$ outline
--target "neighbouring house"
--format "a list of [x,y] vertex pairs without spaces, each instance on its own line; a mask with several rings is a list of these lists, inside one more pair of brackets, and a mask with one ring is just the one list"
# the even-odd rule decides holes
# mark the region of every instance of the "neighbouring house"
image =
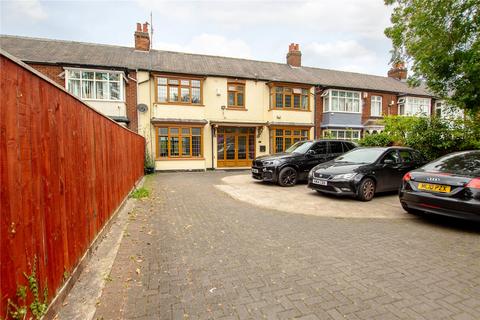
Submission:
[[286,63],[279,63],[206,55],[156,50],[151,49],[148,24],[138,24],[134,35],[135,47],[128,47],[11,36],[0,36],[0,47],[45,74],[94,107],[117,121],[123,121],[146,138],[148,151],[156,159],[156,170],[196,170],[249,167],[252,159],[261,155],[283,151],[297,141],[328,136],[340,139],[357,140],[365,134],[383,131],[381,120],[384,115],[410,114],[430,116],[434,97],[423,87],[411,88],[405,82],[406,70],[401,64],[393,67],[386,77],[301,66],[302,55],[298,44],[290,44],[286,57]]
[[137,132],[137,95],[136,70],[138,66],[135,61],[145,59],[145,53],[150,49],[150,45],[145,45],[145,38],[148,38],[147,24],[142,25],[138,24],[135,34],[135,48],[46,39],[31,38],[5,35],[0,35],[0,47],[37,70],[41,72],[95,109],[101,112],[117,122]]

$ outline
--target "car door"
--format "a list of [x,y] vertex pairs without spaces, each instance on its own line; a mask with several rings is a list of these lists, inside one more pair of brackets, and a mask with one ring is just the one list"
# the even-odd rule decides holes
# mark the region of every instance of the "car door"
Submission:
[[413,153],[413,150],[403,149],[404,150],[399,150],[400,157],[402,162],[402,169],[401,167],[402,172],[402,176],[409,171],[415,169],[421,165],[417,155]]
[[330,141],[328,142],[329,146],[329,152],[327,156],[328,160],[332,160],[337,157],[343,154],[344,152],[342,142],[338,141]]
[[403,170],[401,160],[399,155],[398,150],[394,149],[386,152],[379,161],[375,170],[374,175],[377,181],[377,191],[392,191],[397,189],[400,185],[403,174],[402,175]]
[[319,141],[312,145],[305,155],[301,165],[302,179],[306,178],[306,177],[311,169],[318,164],[328,161],[328,145],[326,141]]

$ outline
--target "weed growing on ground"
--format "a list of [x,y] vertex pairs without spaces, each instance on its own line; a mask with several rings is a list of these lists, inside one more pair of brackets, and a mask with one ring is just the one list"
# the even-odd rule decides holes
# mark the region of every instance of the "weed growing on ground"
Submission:
[[131,197],[137,199],[145,198],[149,196],[150,195],[150,191],[144,187],[143,187],[136,189],[132,192]]

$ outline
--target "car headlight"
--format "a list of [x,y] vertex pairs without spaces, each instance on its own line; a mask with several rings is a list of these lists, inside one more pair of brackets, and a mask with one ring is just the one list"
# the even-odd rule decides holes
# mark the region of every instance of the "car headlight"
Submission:
[[313,178],[313,176],[315,169],[314,171],[313,169],[309,171],[308,178],[309,179]]
[[276,166],[280,163],[279,162],[278,160],[272,160],[268,161],[265,161],[263,162],[263,166]]
[[347,174],[342,174],[336,175],[332,178],[335,180],[349,180],[353,178],[356,174],[357,173],[345,173]]

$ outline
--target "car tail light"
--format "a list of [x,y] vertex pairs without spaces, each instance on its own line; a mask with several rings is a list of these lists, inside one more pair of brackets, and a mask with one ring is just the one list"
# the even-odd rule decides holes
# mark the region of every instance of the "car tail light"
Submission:
[[471,180],[470,180],[468,184],[467,183],[466,187],[471,188],[480,189],[480,178],[475,178]]
[[403,178],[403,181],[406,182],[410,181],[411,180],[411,176],[410,172],[409,172],[405,174]]

